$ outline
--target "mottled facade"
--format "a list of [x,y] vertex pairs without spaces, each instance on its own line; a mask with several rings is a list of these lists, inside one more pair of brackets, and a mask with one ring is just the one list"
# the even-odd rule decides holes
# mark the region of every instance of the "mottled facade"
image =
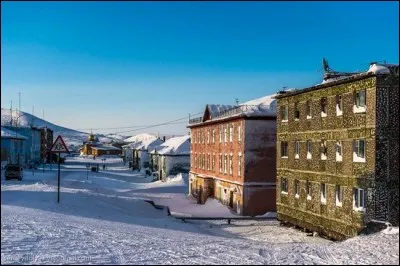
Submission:
[[398,65],[390,67],[391,74],[364,73],[297,91],[278,95],[277,136],[277,209],[278,219],[336,239],[342,239],[356,235],[367,226],[371,220],[388,221],[397,226],[399,222],[399,120]]
[[247,106],[240,106],[236,107],[226,106],[207,105],[204,115],[200,118],[191,120],[189,127],[191,132],[191,168],[189,178],[189,193],[195,197],[200,204],[204,204],[209,197],[215,198],[239,214],[253,216],[276,210],[275,197],[275,183],[276,173],[275,168],[276,144],[276,113],[268,112],[250,115],[246,110]]

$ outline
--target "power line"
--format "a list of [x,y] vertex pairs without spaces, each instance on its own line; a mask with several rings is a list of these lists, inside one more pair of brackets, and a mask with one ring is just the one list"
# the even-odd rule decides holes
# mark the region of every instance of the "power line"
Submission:
[[[156,127],[165,125],[178,124],[183,124],[188,122],[177,122],[188,118],[191,116],[187,116],[182,118],[181,118],[166,122],[158,124],[148,125],[139,125],[126,127],[122,127],[104,128],[97,128],[77,129],[73,129],[76,130],[102,130],[121,129],[131,128],[135,128],[137,129],[134,129],[126,131],[122,131],[114,132],[115,134],[118,133],[125,133],[140,130]],[[200,113],[192,114],[192,116],[198,115],[204,113],[202,112],[198,112]],[[140,128],[136,128],[138,127],[140,127]]]
[[[188,116],[178,119],[174,120],[159,124],[149,126],[140,128],[139,129],[135,129],[126,131],[115,132],[118,133],[124,133],[136,131],[146,129],[160,126],[165,125],[171,124],[171,123],[185,119],[186,119],[190,116]],[[203,113],[204,112],[201,112],[197,113],[192,115],[198,115]]]

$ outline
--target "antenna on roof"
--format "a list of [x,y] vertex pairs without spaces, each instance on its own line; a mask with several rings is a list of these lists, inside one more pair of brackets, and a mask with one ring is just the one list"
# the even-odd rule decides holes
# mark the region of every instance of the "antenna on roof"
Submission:
[[239,105],[239,101],[238,98],[235,98],[236,105]]

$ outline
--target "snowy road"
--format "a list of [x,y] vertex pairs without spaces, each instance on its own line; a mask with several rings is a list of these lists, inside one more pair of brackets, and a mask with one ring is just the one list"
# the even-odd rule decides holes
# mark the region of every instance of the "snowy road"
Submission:
[[335,243],[316,237],[308,237],[296,230],[280,226],[275,222],[237,222],[233,225],[201,222],[183,223],[167,216],[165,211],[157,210],[139,198],[169,199],[182,196],[186,190],[184,182],[151,183],[140,174],[134,173],[121,166],[115,166],[102,173],[91,173],[87,181],[86,169],[68,163],[62,173],[62,191],[60,204],[56,204],[56,171],[36,172],[33,177],[28,171],[23,182],[1,180],[1,264],[8,264],[251,264],[399,264],[399,242],[398,227],[390,231],[368,236],[362,236],[339,243]]

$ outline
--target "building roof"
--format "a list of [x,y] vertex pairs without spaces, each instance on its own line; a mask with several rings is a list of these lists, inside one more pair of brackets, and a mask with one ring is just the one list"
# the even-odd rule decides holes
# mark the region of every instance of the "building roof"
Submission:
[[120,151],[121,149],[117,147],[112,146],[98,145],[97,146],[93,146],[91,147],[92,149],[103,150],[118,150]]
[[307,92],[321,89],[333,86],[350,82],[367,78],[372,76],[389,74],[391,73],[391,69],[398,72],[399,65],[393,64],[383,64],[371,63],[369,68],[366,72],[355,73],[351,75],[339,75],[330,78],[324,79],[322,83],[309,87],[299,90],[279,94],[274,98],[278,99],[287,97]]
[[183,136],[171,138],[166,141],[158,147],[156,148],[149,152],[153,154],[155,153],[163,155],[190,155],[190,135],[186,135],[184,136]]
[[133,143],[132,144],[130,147],[133,149],[138,150],[151,150],[163,144],[164,143],[162,139],[157,138],[155,139],[150,139]]
[[135,135],[128,138],[124,140],[124,142],[131,143],[141,141],[152,139],[156,139],[157,137],[157,136],[150,134],[146,133],[142,133],[142,134]]
[[18,139],[25,140],[28,138],[20,134],[15,131],[13,131],[4,127],[1,127],[1,138]]

